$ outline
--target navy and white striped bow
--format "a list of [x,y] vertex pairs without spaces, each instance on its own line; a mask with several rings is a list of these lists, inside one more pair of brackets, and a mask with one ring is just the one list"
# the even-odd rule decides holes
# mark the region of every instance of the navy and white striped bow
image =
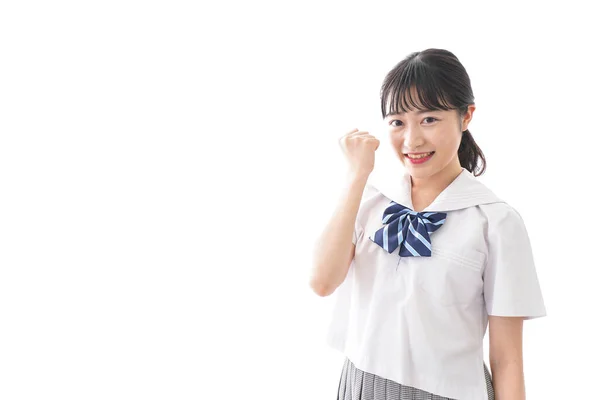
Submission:
[[446,213],[440,212],[416,212],[407,207],[392,201],[385,210],[381,221],[386,225],[375,232],[370,238],[374,242],[391,254],[400,245],[399,255],[402,257],[417,256],[431,257],[431,241],[429,235],[441,227],[446,220]]

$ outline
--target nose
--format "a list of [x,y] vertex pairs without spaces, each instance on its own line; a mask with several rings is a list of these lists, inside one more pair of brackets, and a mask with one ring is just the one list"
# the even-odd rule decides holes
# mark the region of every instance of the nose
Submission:
[[423,145],[424,139],[420,130],[418,127],[411,127],[407,126],[404,132],[404,147],[407,152],[416,151],[417,148]]

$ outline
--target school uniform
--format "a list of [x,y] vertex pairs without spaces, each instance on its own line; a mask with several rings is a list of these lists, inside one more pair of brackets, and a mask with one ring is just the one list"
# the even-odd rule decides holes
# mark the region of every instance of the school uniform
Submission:
[[410,176],[407,171],[393,183],[375,184],[370,180],[364,191],[356,220],[353,238],[356,250],[344,282],[337,288],[326,343],[346,355],[337,395],[339,400],[441,399],[474,400],[493,399],[491,377],[483,355],[483,340],[488,324],[488,316],[517,316],[529,319],[545,316],[546,311],[534,263],[530,242],[523,220],[517,211],[498,197],[465,168],[423,212],[413,212]]

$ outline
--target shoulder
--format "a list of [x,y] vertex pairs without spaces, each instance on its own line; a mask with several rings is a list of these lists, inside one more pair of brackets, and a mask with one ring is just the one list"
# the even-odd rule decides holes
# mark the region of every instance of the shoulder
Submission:
[[500,201],[492,203],[478,205],[482,211],[488,218],[495,219],[500,219],[500,220],[508,218],[508,219],[521,218],[520,214],[513,206],[508,203],[504,201]]
[[489,201],[477,205],[486,217],[495,221],[499,221],[507,219],[522,219],[520,214],[517,209],[497,195],[490,187],[481,181],[471,176],[471,182],[473,185],[473,192],[479,193],[484,192],[488,194]]
[[505,202],[499,202],[495,203],[480,205],[480,207],[486,219],[486,232],[489,237],[495,236],[496,237],[500,236],[504,237],[511,236],[515,239],[518,239],[528,235],[527,234],[525,223],[521,215],[515,207]]

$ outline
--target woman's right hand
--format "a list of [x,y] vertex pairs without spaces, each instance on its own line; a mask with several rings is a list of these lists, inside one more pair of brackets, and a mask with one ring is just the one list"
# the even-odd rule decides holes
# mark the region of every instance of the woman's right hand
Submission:
[[374,170],[375,152],[379,146],[380,141],[366,131],[359,131],[358,129],[354,129],[347,133],[340,138],[339,141],[340,146],[349,164],[351,172],[358,175],[367,176]]

